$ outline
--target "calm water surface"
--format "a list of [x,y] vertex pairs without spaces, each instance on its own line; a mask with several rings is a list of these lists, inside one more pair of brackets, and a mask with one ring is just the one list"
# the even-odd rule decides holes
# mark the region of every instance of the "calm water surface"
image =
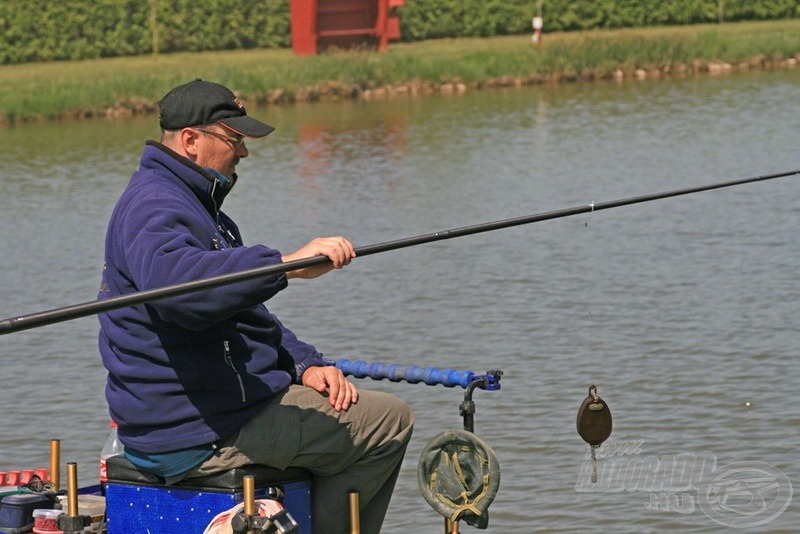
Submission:
[[[269,305],[287,324],[329,356],[483,371],[500,367],[505,373],[500,392],[476,392],[476,432],[493,446],[503,469],[501,488],[491,510],[490,532],[569,532],[594,528],[609,532],[719,532],[733,516],[735,527],[754,517],[704,513],[695,486],[673,495],[651,491],[599,491],[584,483],[586,448],[574,429],[577,409],[593,382],[614,413],[613,443],[638,443],[638,457],[661,462],[670,455],[712,453],[719,469],[739,461],[770,465],[783,493],[776,504],[775,487],[744,490],[734,496],[765,497],[764,521],[781,509],[789,482],[800,489],[800,419],[798,357],[800,349],[800,178],[795,177],[589,214],[366,257],[321,280],[295,282]],[[384,101],[309,105],[250,111],[278,128],[266,142],[249,142],[251,156],[240,164],[241,182],[224,207],[240,223],[246,240],[290,251],[317,235],[342,234],[363,245],[482,222],[702,184],[800,168],[800,72],[788,71],[614,85],[605,83]],[[2,176],[0,183],[0,316],[5,318],[94,299],[99,279],[105,225],[114,202],[137,165],[144,140],[158,135],[154,117],[144,119],[32,125],[0,129]],[[104,373],[96,349],[97,320],[92,317],[0,337],[1,373],[0,470],[47,465],[49,439],[61,438],[64,461],[78,461],[82,484],[97,479],[96,459],[107,432],[107,412],[103,397]],[[441,520],[418,493],[415,470],[421,447],[443,428],[459,428],[462,390],[364,380],[360,387],[395,392],[414,408],[419,419],[384,532],[441,532]],[[752,531],[791,531],[800,525],[799,498],[786,511]]]

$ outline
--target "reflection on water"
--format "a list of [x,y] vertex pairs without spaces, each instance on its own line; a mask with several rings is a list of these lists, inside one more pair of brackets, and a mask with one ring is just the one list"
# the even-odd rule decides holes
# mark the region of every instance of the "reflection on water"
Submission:
[[[320,280],[295,282],[269,305],[287,324],[329,356],[480,371],[497,368],[505,370],[501,392],[476,392],[476,431],[495,448],[504,475],[491,514],[490,531],[519,533],[600,528],[617,531],[719,531],[722,525],[701,511],[696,488],[687,492],[699,504],[692,514],[646,508],[654,497],[666,503],[673,497],[645,492],[576,492],[586,450],[575,430],[575,414],[591,382],[614,410],[613,442],[640,440],[642,455],[653,458],[710,451],[720,466],[742,461],[769,463],[796,483],[800,478],[796,460],[800,412],[787,403],[800,388],[796,368],[800,316],[797,268],[800,251],[797,177],[617,209],[370,256]],[[799,105],[797,73],[789,71],[625,84],[602,83],[367,102],[348,102],[250,110],[278,130],[265,141],[249,141],[250,157],[240,162],[240,182],[224,207],[240,223],[246,240],[291,250],[316,235],[345,234],[359,246],[498,219],[796,168]],[[100,272],[105,224],[114,201],[137,164],[144,140],[158,135],[154,117],[130,120],[26,125],[0,130],[3,154],[0,206],[3,215],[0,316],[6,317],[94,299]],[[78,461],[82,482],[92,482],[108,421],[102,393],[104,374],[95,350],[96,319],[90,318],[0,337],[3,417],[0,427],[0,470],[46,464],[48,439],[61,437],[65,461]],[[460,427],[461,390],[366,381],[361,386],[401,395],[416,410],[419,421],[384,532],[436,531],[442,523],[417,492],[415,468],[421,446],[443,428]],[[797,509],[791,507],[763,528],[789,530],[800,522]]]

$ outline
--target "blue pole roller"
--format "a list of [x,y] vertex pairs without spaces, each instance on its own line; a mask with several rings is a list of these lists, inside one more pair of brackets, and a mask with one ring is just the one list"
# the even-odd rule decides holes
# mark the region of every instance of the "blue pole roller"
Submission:
[[361,378],[367,377],[376,380],[388,379],[393,382],[405,381],[413,384],[422,382],[428,385],[442,385],[446,387],[453,387],[458,386],[466,388],[476,375],[470,370],[459,371],[452,369],[440,369],[433,367],[423,368],[416,366],[405,366],[397,364],[369,363],[359,360],[351,361],[347,359],[338,359],[334,365],[346,375]]

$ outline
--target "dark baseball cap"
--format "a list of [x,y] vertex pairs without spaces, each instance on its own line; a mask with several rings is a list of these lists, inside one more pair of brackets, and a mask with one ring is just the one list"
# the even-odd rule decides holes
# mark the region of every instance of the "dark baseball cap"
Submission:
[[248,116],[239,98],[231,91],[222,85],[197,78],[190,82],[172,89],[158,103],[160,114],[159,122],[163,130],[178,130],[187,127],[218,123],[238,134],[254,138],[264,137],[274,131],[273,127]]

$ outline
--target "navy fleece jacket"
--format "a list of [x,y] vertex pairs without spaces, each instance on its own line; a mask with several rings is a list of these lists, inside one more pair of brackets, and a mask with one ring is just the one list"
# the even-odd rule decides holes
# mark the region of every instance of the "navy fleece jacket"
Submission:
[[[100,314],[99,350],[108,373],[106,397],[123,445],[145,452],[166,452],[216,442],[236,433],[260,408],[265,400],[288,387],[308,366],[326,364],[314,347],[302,342],[261,304],[288,285],[284,274],[239,283],[124,308]],[[112,213],[106,237],[104,266],[99,299],[281,263],[281,253],[262,245],[243,246],[237,225],[218,209],[233,183],[222,185],[213,174],[156,142],[149,141],[144,149],[140,169],[134,174]]]

